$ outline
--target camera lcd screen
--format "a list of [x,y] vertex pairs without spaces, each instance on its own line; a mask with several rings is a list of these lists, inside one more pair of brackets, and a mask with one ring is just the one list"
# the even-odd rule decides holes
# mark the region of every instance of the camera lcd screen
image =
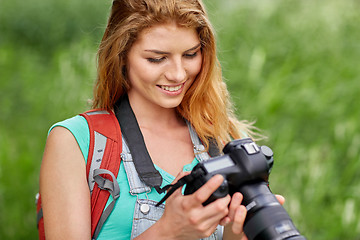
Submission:
[[212,172],[227,168],[235,165],[233,161],[232,161],[230,157],[222,157],[220,158],[215,160],[209,161],[204,163],[204,166],[208,172]]

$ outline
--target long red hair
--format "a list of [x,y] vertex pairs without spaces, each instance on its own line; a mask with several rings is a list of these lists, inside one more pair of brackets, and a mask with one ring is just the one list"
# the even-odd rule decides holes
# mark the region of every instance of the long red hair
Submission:
[[222,76],[221,69],[216,53],[216,44],[213,29],[201,0],[114,0],[107,26],[98,51],[98,73],[94,91],[93,108],[112,109],[115,103],[130,87],[126,74],[126,56],[141,31],[157,24],[175,21],[179,26],[196,29],[201,43],[202,59],[202,68],[192,85],[185,95],[183,100],[177,108],[177,112],[191,123],[207,148],[209,143],[208,138],[214,138],[220,148],[227,142],[247,134],[251,134],[251,125],[244,121],[240,122],[235,117],[227,88]]

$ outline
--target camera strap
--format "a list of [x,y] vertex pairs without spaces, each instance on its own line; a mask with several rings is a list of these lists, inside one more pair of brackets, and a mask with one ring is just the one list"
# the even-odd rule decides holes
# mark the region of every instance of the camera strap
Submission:
[[159,206],[164,202],[178,189],[186,184],[190,183],[191,182],[195,179],[199,177],[200,175],[204,174],[203,170],[200,168],[198,169],[193,171],[188,175],[185,176],[181,178],[174,184],[170,184],[163,187],[163,188],[161,189],[168,190],[166,194],[156,205],[157,207]]
[[123,95],[116,103],[114,107],[115,114],[120,125],[122,133],[127,143],[132,156],[135,167],[139,175],[140,179],[150,187],[154,187],[158,193],[162,193],[166,191],[165,189],[161,189],[160,187],[162,183],[162,177],[160,173],[156,170],[151,158],[148,152],[145,144],[144,139],[134,113],[130,105],[129,100],[127,95]]

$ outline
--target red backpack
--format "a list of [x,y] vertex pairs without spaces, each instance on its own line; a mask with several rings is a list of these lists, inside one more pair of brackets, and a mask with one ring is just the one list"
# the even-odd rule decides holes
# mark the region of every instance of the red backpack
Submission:
[[[114,113],[100,110],[91,110],[81,114],[88,122],[90,134],[90,142],[86,170],[88,178],[89,187],[91,192],[91,233],[92,239],[96,239],[103,224],[111,212],[114,206],[116,200],[119,196],[120,191],[119,186],[116,180],[120,166],[121,160],[120,155],[122,152],[122,137],[119,123]],[[41,205],[41,197],[38,193],[37,198],[37,222],[40,240],[44,240],[45,238],[43,217]],[[113,200],[105,210],[105,206],[111,193]],[[118,161],[114,161],[114,159],[118,159]]]

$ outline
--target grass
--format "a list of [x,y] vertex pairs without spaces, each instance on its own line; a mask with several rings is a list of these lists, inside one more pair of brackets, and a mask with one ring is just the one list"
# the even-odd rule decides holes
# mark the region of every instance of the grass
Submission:
[[[358,122],[360,111],[357,105],[360,100],[359,89],[360,71],[356,65],[360,56],[359,3],[354,0],[343,1],[331,0],[326,1],[272,0],[247,1],[241,0],[205,1],[217,33],[219,55],[238,115],[240,119],[256,120],[256,126],[262,129],[268,140],[261,142],[272,147],[275,153],[275,164],[270,178],[272,191],[286,196],[285,207],[301,232],[309,239],[325,240],[360,239],[360,172],[360,129]],[[38,188],[38,174],[47,131],[53,123],[88,109],[87,100],[91,98],[92,86],[95,76],[95,55],[111,2],[90,0],[85,3],[67,0],[59,2],[53,0],[9,1],[0,0],[0,107],[0,239],[37,239],[34,198]]]

